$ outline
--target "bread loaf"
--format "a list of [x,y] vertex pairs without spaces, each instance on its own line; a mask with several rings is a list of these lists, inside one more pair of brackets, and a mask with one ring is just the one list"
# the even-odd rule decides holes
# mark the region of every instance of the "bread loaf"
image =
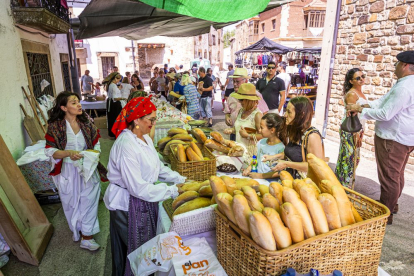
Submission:
[[180,185],[175,185],[178,187],[178,191],[180,194],[189,191],[194,191],[198,192],[201,187],[207,185],[203,182],[189,182],[191,183],[187,183]]
[[187,130],[180,128],[171,128],[167,133],[168,136],[173,137],[174,135],[181,134],[188,134]]
[[180,206],[174,211],[173,216],[188,212],[193,210],[210,206],[211,202],[211,198],[199,197],[185,203]]
[[171,139],[175,140],[179,140],[187,142],[191,142],[193,139],[193,137],[191,135],[187,134],[177,134],[171,137],[173,138]]
[[191,131],[192,135],[195,137],[198,142],[204,144],[207,139],[207,138],[205,134],[201,129],[197,128],[193,128]]
[[341,222],[337,203],[334,197],[330,194],[326,193],[323,193],[318,196],[318,200],[321,204],[327,219],[329,230],[333,230],[337,229],[341,227]]
[[264,207],[262,203],[261,203],[255,190],[249,186],[243,186],[242,189],[243,193],[247,200],[251,209],[254,210],[261,212],[263,212],[262,211]]
[[341,185],[333,171],[331,169],[325,161],[321,159],[310,153],[307,155],[308,167],[308,177],[312,179],[312,181],[317,184],[316,185],[320,186],[320,190],[325,193],[329,192],[321,187],[320,184],[322,180],[326,180],[330,181],[331,185],[334,185],[339,187],[343,189],[342,185]]
[[213,197],[213,194],[212,189],[210,185],[206,186],[204,186],[200,188],[198,192],[200,196],[205,197]]
[[286,171],[282,171],[279,173],[280,179],[281,181],[285,180],[289,180],[293,181],[294,179],[290,173]]
[[272,228],[269,221],[267,219],[261,212],[256,211],[252,211],[249,216],[249,227],[251,235],[253,239],[258,245],[267,250],[274,251],[276,250],[276,244],[275,239],[273,235]]
[[289,229],[293,243],[297,243],[302,241],[305,239],[304,236],[303,225],[301,216],[299,214],[296,209],[291,203],[287,202],[281,205],[281,216],[282,220],[288,229]]
[[282,182],[282,186],[284,187],[293,188],[293,185],[292,180],[283,180]]
[[214,195],[211,199],[211,205],[216,204],[215,198]]
[[209,148],[209,149],[216,150],[223,153],[228,154],[230,150],[230,148],[223,145],[214,140],[210,139],[207,139],[204,144],[205,146]]
[[244,193],[240,190],[234,190],[233,194],[235,195],[233,196],[238,195],[243,195],[244,197]]
[[165,137],[161,139],[157,142],[158,149],[159,151],[163,151],[165,147],[165,146],[171,139],[171,137],[167,137],[169,136]]
[[211,176],[210,179],[210,185],[212,189],[216,202],[217,202],[217,195],[220,193],[227,193],[227,189],[225,184],[221,178],[217,176]]
[[224,175],[220,177],[223,181],[225,183],[226,187],[228,193],[233,196],[234,195],[234,191],[237,190],[237,186],[235,180],[232,178]]
[[190,145],[194,152],[203,160],[204,157],[201,151],[197,145],[193,142],[191,142]]
[[187,157],[185,152],[184,147],[182,144],[178,144],[177,149],[178,153],[177,151],[177,159],[181,162],[187,162]]
[[302,179],[295,179],[292,183],[293,188],[292,186],[292,188],[300,195],[300,187],[306,184]]
[[213,139],[219,143],[224,145],[224,139],[220,133],[216,131],[212,131],[210,134],[210,135]]
[[242,195],[235,195],[233,198],[233,211],[237,224],[242,231],[247,235],[250,236],[249,223],[248,219],[251,211],[247,199]]
[[283,191],[283,198],[284,202],[288,202],[292,204],[295,208],[302,219],[302,223],[303,229],[305,236],[305,238],[310,238],[315,236],[315,231],[314,229],[312,220],[306,205],[299,197],[295,190],[288,188],[284,188]]
[[[353,224],[355,223],[355,219],[352,210],[352,204],[349,200],[346,194],[346,193],[342,187],[334,186],[331,187],[333,197],[335,198],[338,205],[339,214],[341,221],[341,225],[342,227]],[[321,180],[324,181],[326,180]]]
[[263,184],[262,184],[260,185],[259,186],[259,191],[261,196],[263,197],[264,194],[269,193],[269,187]]
[[245,151],[243,147],[241,146],[237,146],[237,145],[235,146],[230,148],[230,150],[228,154],[228,156],[235,157],[242,157],[244,155],[244,151]]
[[180,140],[170,140],[165,146],[164,150],[163,151],[164,155],[169,155],[171,152],[171,148],[170,146],[174,144],[180,144],[184,145],[188,144]]
[[303,179],[304,182],[311,185],[317,190],[317,191],[318,196],[321,192],[320,188],[315,184],[316,183],[311,180],[313,179],[307,178]]
[[223,139],[222,144],[223,144],[228,147],[231,148],[235,147],[236,146],[238,145],[233,141],[225,139]]
[[173,200],[172,206],[173,210],[175,210],[180,206],[183,204],[196,198],[199,197],[199,193],[194,191],[188,191],[181,194]]
[[191,147],[187,147],[186,152],[187,157],[189,161],[201,161],[204,159],[202,158],[194,152],[194,151]]
[[263,215],[268,219],[272,228],[272,232],[276,242],[277,248],[278,250],[286,248],[292,244],[292,239],[290,233],[290,231],[283,223],[278,212],[272,208],[265,207],[263,211]]
[[282,199],[283,193],[283,188],[281,184],[277,182],[271,182],[269,186],[269,193],[275,197],[279,204],[280,207],[283,203],[283,197]]
[[278,212],[280,212],[280,206],[276,198],[269,193],[267,193],[262,196],[262,199],[264,207],[267,207],[275,209]]
[[315,232],[317,235],[329,232],[328,222],[321,203],[317,200],[317,196],[313,188],[310,184],[306,184],[300,187],[300,194],[301,198],[306,205],[308,209],[311,216]]
[[219,193],[216,197],[217,204],[220,211],[221,212],[226,215],[226,217],[236,225],[238,225],[237,224],[233,211],[233,198],[230,194],[226,193]]
[[352,206],[352,210],[354,217],[356,223],[359,222],[363,221],[363,219],[353,205]]
[[257,193],[259,191],[259,187],[260,185],[256,180],[247,178],[235,178],[236,183],[237,187],[239,190],[244,186],[248,186],[252,187]]

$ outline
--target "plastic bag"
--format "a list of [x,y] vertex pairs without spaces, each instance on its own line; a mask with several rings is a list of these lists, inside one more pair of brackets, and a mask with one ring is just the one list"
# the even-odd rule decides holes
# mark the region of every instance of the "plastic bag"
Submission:
[[169,232],[157,236],[153,238],[131,253],[128,256],[132,270],[135,276],[146,276],[158,271],[167,272],[172,268],[172,259],[178,255],[187,255],[191,253],[191,249],[187,246],[183,246],[181,237],[175,232]]
[[187,255],[178,255],[174,256],[173,260],[173,264],[176,276],[200,276],[198,275],[207,276],[225,276],[227,275],[225,271],[219,262],[216,257],[205,238],[203,237],[201,238],[196,238],[185,241],[185,245],[191,249],[191,253]]

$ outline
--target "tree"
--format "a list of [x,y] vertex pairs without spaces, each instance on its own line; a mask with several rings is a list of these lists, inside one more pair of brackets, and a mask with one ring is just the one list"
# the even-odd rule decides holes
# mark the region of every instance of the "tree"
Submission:
[[235,36],[235,29],[232,29],[234,30],[224,32],[223,37],[223,47],[226,48],[230,46],[230,39]]

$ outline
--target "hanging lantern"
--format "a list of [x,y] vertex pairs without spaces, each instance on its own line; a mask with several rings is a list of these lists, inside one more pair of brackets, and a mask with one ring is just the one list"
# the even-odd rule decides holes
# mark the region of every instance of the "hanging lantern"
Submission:
[[153,46],[154,50],[156,48],[156,44],[154,44]]
[[152,45],[148,44],[148,48],[152,47],[150,46]]
[[142,46],[140,43],[138,46],[139,49],[143,47]]

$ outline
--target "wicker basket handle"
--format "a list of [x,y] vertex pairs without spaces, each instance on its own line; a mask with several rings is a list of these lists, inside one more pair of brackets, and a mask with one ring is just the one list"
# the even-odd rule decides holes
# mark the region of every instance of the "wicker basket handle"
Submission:
[[232,226],[230,224],[226,224],[227,227],[228,225],[228,229],[231,236],[232,235],[240,244],[241,242],[241,236],[238,232],[234,230]]

